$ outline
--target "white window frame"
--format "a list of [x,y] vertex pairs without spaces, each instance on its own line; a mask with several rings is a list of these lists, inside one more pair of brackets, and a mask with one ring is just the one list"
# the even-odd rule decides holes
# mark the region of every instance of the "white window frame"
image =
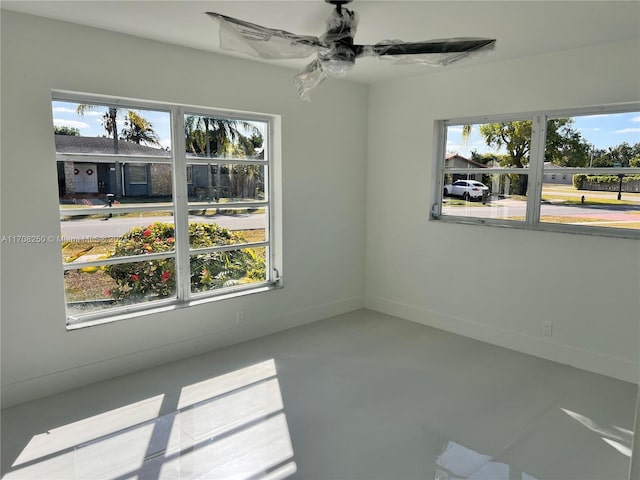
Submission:
[[[66,329],[71,330],[166,311],[267,291],[283,287],[282,268],[283,261],[282,220],[281,123],[279,115],[232,111],[205,107],[154,102],[118,97],[54,90],[51,101],[56,101],[145,109],[169,113],[171,117],[171,136],[172,146],[170,156],[141,156],[129,157],[124,155],[56,154],[56,161],[81,161],[94,158],[98,162],[110,162],[116,157],[121,162],[134,162],[139,165],[149,163],[167,163],[172,165],[172,197],[176,245],[174,251],[124,257],[114,257],[94,261],[62,263],[63,271],[112,264],[130,263],[163,258],[173,258],[176,263],[176,297],[156,300],[79,314],[67,314]],[[245,203],[235,202],[227,208],[248,208],[265,207],[268,213],[264,241],[237,245],[228,245],[191,250],[188,237],[189,213],[187,162],[191,164],[198,163],[198,159],[187,157],[185,150],[184,121],[185,114],[206,116],[234,120],[262,122],[266,125],[265,140],[267,147],[262,160],[247,160],[231,158],[212,158],[202,159],[203,164],[260,164],[265,166],[265,201]],[[266,252],[266,281],[194,293],[190,289],[190,255],[194,252],[203,253],[265,246]],[[157,206],[134,205],[130,206],[115,205],[108,209],[110,214],[139,212],[158,210]],[[92,214],[105,214],[103,207],[85,208],[59,210],[60,217]],[[198,201],[198,208],[221,208],[219,203],[203,204]]]
[[[570,175],[576,174],[599,175],[640,174],[640,168],[629,167],[619,168],[586,167],[574,168],[561,167],[544,169],[544,158],[547,120],[555,118],[636,112],[640,111],[640,103],[626,103],[624,104],[541,111],[500,115],[480,116],[438,120],[434,121],[434,154],[435,158],[433,174],[435,188],[431,197],[430,220],[475,225],[486,225],[534,230],[640,239],[640,229],[611,228],[594,226],[559,224],[540,222],[540,210],[543,179],[543,174]],[[504,122],[532,120],[531,148],[528,168],[491,168],[490,174],[528,174],[526,217],[524,221],[504,219],[449,215],[442,215],[444,173],[485,174],[489,173],[486,168],[445,168],[447,127]]]

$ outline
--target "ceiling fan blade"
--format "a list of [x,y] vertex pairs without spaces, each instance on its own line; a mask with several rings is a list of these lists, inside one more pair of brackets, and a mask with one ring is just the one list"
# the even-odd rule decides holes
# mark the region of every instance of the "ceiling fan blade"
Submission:
[[420,42],[385,41],[372,45],[355,45],[357,56],[376,56],[399,64],[418,63],[430,65],[447,65],[464,58],[493,50],[496,43],[496,39],[476,38],[451,38],[453,39],[435,40]]
[[327,74],[323,68],[320,60],[316,59],[310,63],[300,72],[295,76],[295,80],[300,98],[307,101],[310,101],[310,90],[316,87],[327,78]]
[[320,49],[325,48],[324,43],[314,36],[301,36],[282,30],[272,29],[224,15],[212,12],[206,12],[210,17],[219,23],[220,45],[223,49],[245,53],[263,59],[288,59],[305,58],[315,53]]

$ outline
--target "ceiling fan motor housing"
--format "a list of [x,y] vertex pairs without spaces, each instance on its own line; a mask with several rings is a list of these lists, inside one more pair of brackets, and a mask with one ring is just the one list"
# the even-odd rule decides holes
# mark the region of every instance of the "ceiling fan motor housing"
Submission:
[[352,2],[352,0],[325,0],[325,2],[329,3],[336,6],[336,7],[340,8],[341,6]]
[[[354,46],[354,37],[357,27],[359,18],[356,12],[346,9],[341,12],[338,10],[333,11],[327,20],[327,29],[321,40],[327,47],[319,51],[318,57],[324,70],[330,75],[345,75],[355,64],[357,55]],[[331,3],[339,1],[343,3],[348,3],[343,0],[325,0]]]

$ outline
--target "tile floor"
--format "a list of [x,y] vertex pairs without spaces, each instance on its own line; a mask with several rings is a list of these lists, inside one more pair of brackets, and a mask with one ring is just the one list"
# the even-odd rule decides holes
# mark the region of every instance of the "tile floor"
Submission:
[[528,356],[371,311],[362,310],[293,329],[225,349],[121,377],[4,410],[2,414],[2,479],[59,479],[271,479],[492,480],[622,480],[627,478],[636,390],[635,385]]

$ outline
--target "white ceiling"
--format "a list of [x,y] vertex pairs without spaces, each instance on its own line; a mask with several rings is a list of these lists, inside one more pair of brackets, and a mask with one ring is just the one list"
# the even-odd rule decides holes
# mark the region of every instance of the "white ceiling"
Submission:
[[[409,1],[356,0],[347,7],[360,13],[360,22],[355,43],[370,44],[389,39],[413,41],[465,36],[497,38],[497,47],[491,55],[466,60],[446,68],[458,68],[464,64],[484,63],[634,38],[640,39],[640,1],[541,1],[487,1],[481,0]],[[280,1],[263,0],[249,1],[88,1],[22,1],[2,0],[2,8],[56,19],[199,49],[237,56],[244,56],[219,50],[216,25],[204,12],[213,11],[269,27],[307,35],[321,35],[325,28],[325,20],[333,7],[322,0]],[[361,58],[347,78],[365,84],[432,71],[438,68],[416,65],[391,65],[373,58]],[[274,61],[270,62],[299,70],[311,59]]]

